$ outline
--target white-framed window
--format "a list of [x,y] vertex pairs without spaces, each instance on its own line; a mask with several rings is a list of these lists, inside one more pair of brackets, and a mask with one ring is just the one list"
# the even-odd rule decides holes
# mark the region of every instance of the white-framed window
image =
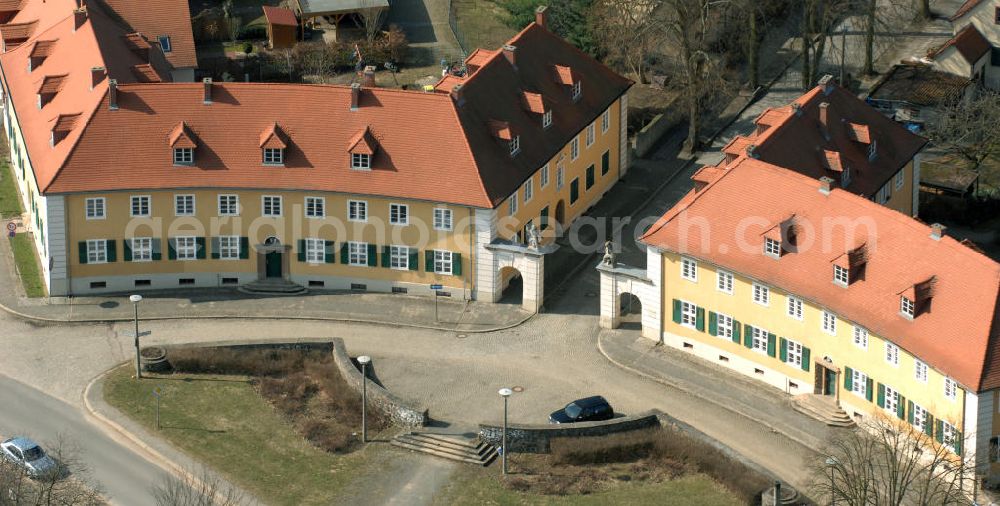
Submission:
[[178,148],[173,148],[173,163],[177,165],[191,165],[193,162],[193,153],[194,149],[189,147],[182,147]]
[[579,156],[579,135],[571,140],[571,160],[576,160]]
[[601,128],[602,134],[607,132],[610,126],[610,108],[602,113]]
[[690,281],[697,282],[697,262],[692,259],[682,257],[681,262],[681,277]]
[[594,143],[596,135],[596,125],[592,123],[587,127],[586,134],[586,146],[589,147]]
[[371,154],[353,153],[351,155],[351,168],[357,170],[371,170]]
[[557,165],[556,184],[557,190],[561,190],[564,185],[564,167],[561,165]]
[[757,303],[765,306],[769,305],[769,289],[767,286],[757,283],[753,283],[753,287],[752,300]]
[[436,208],[434,210],[433,227],[437,230],[452,230],[452,212],[450,209]]
[[305,252],[306,262],[315,264],[324,263],[325,259],[325,241],[320,238],[304,238],[305,248]]
[[578,80],[578,81],[574,82],[572,86],[572,98],[574,101],[579,99],[582,95],[582,82]]
[[697,307],[696,305],[686,301],[681,301],[681,325],[693,328],[696,326]]
[[107,240],[101,239],[86,241],[87,247],[87,264],[103,263],[107,263]]
[[781,253],[781,246],[779,241],[769,238],[765,238],[764,247],[764,251],[766,255],[776,258],[780,257]]
[[898,411],[898,392],[894,389],[887,385],[884,385],[884,409],[888,412],[896,415]]
[[787,315],[797,320],[803,320],[803,304],[802,300],[792,296],[787,296]]
[[263,148],[263,163],[266,165],[283,165],[283,148]]
[[390,223],[397,225],[408,225],[408,205],[402,204],[390,204]]
[[87,198],[85,203],[86,211],[86,219],[90,220],[97,219],[106,219],[106,199],[102,197],[96,197],[94,198]]
[[239,259],[240,247],[240,236],[219,236],[218,239],[219,249],[220,247],[219,255],[220,259],[227,260],[234,260]]
[[434,250],[434,272],[437,274],[452,274],[453,270],[453,255],[451,251],[438,250]]
[[405,246],[390,246],[390,268],[398,270],[409,270],[409,262],[410,248]]
[[368,255],[368,244],[361,242],[352,242],[348,242],[348,257],[349,265],[356,266],[366,266],[368,263],[367,253]]
[[131,254],[133,262],[144,262],[152,260],[152,238],[148,237],[139,237],[130,239]]
[[896,173],[894,179],[895,187],[896,191],[902,189],[904,181],[905,175],[904,176],[905,168]]
[[151,212],[150,196],[131,196],[131,216],[136,217],[149,217]]
[[854,394],[867,399],[867,384],[868,376],[862,372],[856,369],[852,369],[852,386],[851,390]]
[[311,218],[321,218],[325,217],[325,197],[307,197],[305,199],[305,216]]
[[891,196],[891,188],[888,182],[884,186],[879,189],[876,195],[876,202],[880,204],[886,204]]
[[868,345],[868,330],[863,327],[854,324],[853,331],[853,343],[860,348],[867,349]]
[[549,181],[549,164],[547,163],[541,168],[540,175],[540,188],[544,188],[548,185]]
[[892,365],[897,366],[899,365],[899,347],[887,341],[885,344],[885,356],[886,362]]
[[190,236],[181,236],[175,238],[175,242],[176,260],[195,260],[197,257],[197,244],[196,237]]
[[801,368],[802,364],[802,355],[803,347],[800,343],[790,340],[786,340],[786,363],[793,365],[797,367]]
[[823,331],[827,333],[832,335],[836,335],[836,328],[837,320],[836,315],[830,312],[824,310],[822,313],[822,322],[821,327]]
[[367,221],[367,201],[349,200],[348,203],[348,219],[351,221],[357,221],[362,222]]
[[941,434],[942,443],[950,450],[954,452],[955,442],[957,435],[957,431],[955,427],[949,423],[942,420],[942,436]]
[[842,286],[847,286],[849,283],[849,270],[838,265],[834,265],[834,282]]
[[728,315],[720,313],[717,313],[717,336],[728,339],[732,339],[734,331],[734,321],[732,317]]
[[234,194],[220,194],[218,197],[218,214],[221,216],[237,216],[239,213],[239,196]]
[[195,213],[195,196],[191,194],[184,194],[180,195],[175,195],[175,216],[193,216]]
[[533,178],[529,177],[525,183],[523,189],[524,187],[524,202],[527,203],[532,199],[533,195]]
[[957,398],[957,394],[958,388],[956,382],[950,378],[945,377],[944,380],[944,395],[948,400],[955,401]]
[[914,363],[915,364],[914,375],[915,379],[923,383],[927,383],[928,379],[928,368],[927,364],[919,360],[915,360]]
[[266,195],[262,197],[262,215],[268,217],[280,217],[282,214],[282,196],[270,196]]
[[900,296],[900,313],[905,317],[910,318],[914,318],[914,301],[904,296]]
[[913,406],[913,420],[912,425],[920,431],[925,433],[926,429],[927,417],[928,412],[920,406],[914,403]]
[[768,332],[764,329],[754,326],[752,329],[752,347],[753,351],[764,354],[767,354]]
[[547,129],[552,123],[552,110],[548,110],[543,113],[542,119],[542,123],[543,129]]
[[727,294],[733,295],[734,278],[732,273],[722,270],[717,270],[717,290]]
[[518,198],[519,193],[516,189],[509,199],[508,208],[508,215],[513,216],[515,215],[518,209]]
[[509,142],[510,155],[515,156],[520,150],[519,135],[514,135]]

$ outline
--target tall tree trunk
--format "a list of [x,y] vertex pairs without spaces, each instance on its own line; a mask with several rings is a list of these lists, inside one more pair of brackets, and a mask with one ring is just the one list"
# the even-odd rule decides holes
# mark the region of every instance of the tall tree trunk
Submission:
[[697,72],[694,60],[694,54],[688,32],[682,29],[681,42],[682,56],[684,60],[686,78],[685,89],[688,104],[688,135],[683,144],[682,150],[687,153],[694,153],[698,148],[699,143],[698,138],[700,126],[700,111],[698,98],[699,90],[697,89],[698,83]]
[[758,54],[760,42],[758,38],[757,8],[755,2],[751,1],[746,3],[749,7],[748,19],[749,23],[748,58],[749,88],[754,91],[759,85],[759,65]]
[[931,19],[932,15],[930,8],[930,0],[919,0],[920,4],[920,10],[921,16],[925,19]]
[[812,2],[807,0],[802,2],[804,7],[801,32],[802,42],[801,54],[802,66],[801,78],[802,80],[802,90],[808,90],[812,87],[811,78],[812,73],[810,56],[811,50],[812,10]]
[[866,13],[866,29],[864,41],[865,47],[865,52],[863,74],[870,76],[875,74],[874,63],[873,59],[874,55],[874,49],[877,9],[877,0],[869,0],[868,9]]
[[827,20],[826,3],[824,0],[819,3],[819,11],[817,16],[818,20],[818,29],[819,39],[813,49],[813,55],[811,69],[811,84],[818,82],[821,61],[825,51],[827,35],[831,23]]

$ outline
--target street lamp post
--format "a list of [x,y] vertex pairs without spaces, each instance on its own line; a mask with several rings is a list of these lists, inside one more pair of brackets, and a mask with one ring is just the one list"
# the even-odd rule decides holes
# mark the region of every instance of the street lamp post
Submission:
[[502,458],[502,473],[505,477],[507,474],[507,436],[508,414],[508,398],[512,395],[513,391],[509,388],[501,388],[498,393],[503,398],[504,404],[504,413],[502,431],[501,456]]
[[836,496],[835,487],[834,475],[835,467],[838,463],[838,461],[835,457],[831,456],[825,460],[825,464],[830,468],[830,502],[831,506],[835,505]]
[[143,297],[137,294],[133,294],[128,299],[134,304],[134,337],[135,359],[136,378],[140,380],[141,376],[140,352],[139,335],[138,312],[138,303],[142,301]]
[[366,412],[367,398],[366,388],[367,380],[367,366],[371,360],[370,356],[365,355],[357,357],[357,360],[362,368],[362,405],[361,409],[362,417],[362,438],[363,444],[367,442]]

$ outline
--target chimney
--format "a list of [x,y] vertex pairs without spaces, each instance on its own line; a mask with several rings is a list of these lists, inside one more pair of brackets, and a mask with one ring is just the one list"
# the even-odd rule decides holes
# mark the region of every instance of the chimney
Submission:
[[548,19],[547,6],[543,5],[536,8],[535,15],[535,23],[540,26],[547,28],[548,23]]
[[109,88],[108,92],[109,100],[109,110],[118,110],[118,95],[117,84],[118,84],[116,79],[109,79]]
[[834,84],[833,75],[827,74],[819,79],[818,84],[822,89],[824,95],[829,95],[833,90]]
[[357,111],[359,107],[360,96],[361,92],[361,83],[351,83],[351,100],[350,111]]
[[821,194],[828,195],[831,193],[831,186],[834,181],[833,179],[829,177],[824,176],[820,178],[820,185],[819,190]]
[[81,27],[87,19],[87,11],[85,7],[81,7],[74,10],[74,32]]
[[459,84],[454,85],[450,93],[450,94],[456,105],[460,106],[464,104],[463,89],[462,91],[463,86],[460,82]]
[[365,66],[363,72],[363,86],[368,88],[372,88],[376,87],[376,83],[375,74],[376,66]]
[[90,89],[93,90],[104,78],[106,74],[106,70],[105,67],[92,67],[91,70],[92,80]]
[[516,46],[506,44],[502,46],[503,55],[509,62],[512,66],[516,67]]
[[945,226],[939,223],[935,223],[930,225],[931,229],[930,237],[935,240],[940,240],[944,235]]
[[819,103],[819,120],[821,125],[825,130],[828,126],[828,111],[829,103],[825,102]]
[[212,89],[213,83],[212,78],[203,78],[203,104],[212,104]]
[[801,104],[797,102],[793,102],[791,105],[791,108],[795,116],[800,116],[802,113],[801,108]]

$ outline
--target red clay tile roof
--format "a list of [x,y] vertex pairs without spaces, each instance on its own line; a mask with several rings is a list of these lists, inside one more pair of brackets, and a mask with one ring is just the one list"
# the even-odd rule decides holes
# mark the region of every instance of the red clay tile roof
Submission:
[[489,120],[488,123],[492,135],[502,140],[509,141],[513,139],[514,135],[509,123],[503,121],[493,120]]
[[[158,36],[165,35],[170,37],[172,51],[164,54],[170,64],[177,68],[198,67],[188,2],[183,0],[103,0],[134,31],[141,33],[151,40],[156,41]],[[95,0],[88,0],[89,4]]]
[[843,172],[843,165],[841,160],[840,153],[836,151],[824,150],[823,153],[825,161],[825,166],[830,170],[836,172]]
[[570,67],[562,65],[553,65],[553,72],[557,82],[563,85],[572,85],[575,81],[576,77]]
[[359,131],[349,142],[348,151],[353,154],[361,154],[374,155],[377,145],[371,135],[371,132],[367,126],[363,131]]
[[725,145],[722,150],[725,154],[730,155],[739,156],[745,154],[747,147],[753,144],[752,139],[741,135],[737,135],[730,140],[730,142]]
[[273,123],[261,133],[259,143],[259,148],[271,148],[286,149],[288,145],[287,137],[281,129],[276,123]]
[[962,17],[971,11],[979,5],[983,0],[966,0],[956,11],[954,15],[949,19],[954,21]]
[[947,48],[954,46],[967,62],[974,65],[978,61],[991,50],[991,44],[974,25],[970,23],[952,38],[939,48],[933,55],[935,57],[939,55]]
[[179,122],[170,133],[168,140],[169,144],[172,148],[196,148],[197,144],[193,140],[184,122]]
[[870,98],[878,100],[902,101],[921,106],[936,106],[961,95],[972,83],[970,79],[933,69],[931,65],[919,64],[897,64],[878,81],[869,91]]
[[64,133],[70,132],[81,117],[81,113],[76,113],[74,114],[60,114],[56,119],[52,128],[52,131]]
[[0,0],[0,12],[4,12],[19,11],[24,0]]
[[48,57],[53,49],[56,42],[55,40],[38,40],[33,45],[29,55],[33,58],[43,58]]
[[527,111],[538,114],[543,114],[546,109],[542,95],[526,91],[522,93],[523,106]]
[[268,23],[272,25],[293,26],[298,26],[298,21],[293,11],[290,9],[265,5],[262,7],[264,15]]
[[8,51],[18,45],[23,41],[30,38],[34,35],[38,22],[35,20],[25,22],[11,23],[0,25],[0,36],[3,40]]
[[871,142],[870,132],[868,127],[869,126],[855,123],[848,123],[848,131],[847,129],[848,137],[852,140],[865,144],[870,144]]
[[37,91],[37,94],[51,94],[58,93],[67,79],[68,76],[65,74],[59,75],[45,76],[42,81]]
[[[980,391],[1000,385],[1000,352],[994,349],[1000,341],[1000,264],[946,236],[938,240],[930,238],[931,228],[902,214],[835,187],[828,196],[819,192],[819,181],[757,160],[743,158],[702,190],[690,192],[651,227],[641,239],[645,244],[694,257],[748,276],[811,301],[890,340],[973,391]],[[810,224],[816,235],[812,247],[784,254],[779,260],[763,259],[762,238],[754,242],[756,234],[794,213],[796,224]],[[865,274],[845,289],[832,283],[831,262],[860,244],[865,243]],[[899,316],[899,293],[934,277],[932,308],[911,320]],[[857,224],[858,237],[848,233],[850,226],[823,226],[831,221]],[[705,226],[684,226],[695,220]],[[747,227],[749,217],[760,221]]]
[[131,67],[131,71],[135,77],[135,81],[143,83],[162,82],[162,80],[154,68],[150,64],[146,63],[147,64],[139,64]]

